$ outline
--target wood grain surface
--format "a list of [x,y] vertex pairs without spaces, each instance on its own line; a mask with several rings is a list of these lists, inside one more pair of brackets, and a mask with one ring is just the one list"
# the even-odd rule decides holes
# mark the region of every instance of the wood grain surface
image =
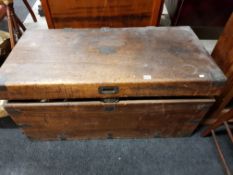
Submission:
[[178,137],[191,135],[198,125],[200,121],[214,101],[213,99],[182,99],[178,100],[123,100],[116,103],[104,103],[99,101],[69,102],[57,102],[35,103],[10,103],[6,104],[6,109],[16,123],[22,127],[26,135],[33,139],[47,140],[68,139],[72,139],[76,138],[80,139],[117,138],[164,137]]
[[[212,96],[219,95],[221,91],[226,79],[224,75],[201,44],[198,39],[189,27],[173,27],[165,28],[148,27],[146,28],[127,28],[117,29],[113,28],[64,30],[48,30],[26,31],[0,70],[0,99],[53,99],[76,98],[97,98],[130,97],[171,96]],[[103,87],[112,88],[118,88],[117,92],[100,93],[99,89]]]
[[49,0],[42,0],[42,6],[45,13],[46,18],[47,22],[49,28],[82,28],[115,27],[133,27],[154,26],[159,24],[161,14],[163,6],[163,0],[113,0]]

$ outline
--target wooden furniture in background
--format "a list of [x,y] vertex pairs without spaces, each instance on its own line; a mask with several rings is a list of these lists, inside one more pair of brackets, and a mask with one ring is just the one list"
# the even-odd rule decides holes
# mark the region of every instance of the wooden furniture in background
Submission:
[[165,3],[172,21],[172,25],[177,26],[182,26],[186,25],[191,26],[194,31],[194,32],[198,34],[199,38],[213,38],[217,39],[223,30],[224,27],[231,14],[233,11],[233,0],[165,0]]
[[3,62],[4,62],[11,50],[10,41],[10,37],[9,33],[5,32],[0,30],[0,68]]
[[221,92],[226,79],[222,72],[217,66],[189,27],[164,28],[154,27],[144,28],[122,28],[47,30],[35,31],[26,31],[0,70],[0,98],[9,100],[5,107],[10,116],[20,125],[27,136],[34,139],[61,139],[120,138],[165,137],[189,136],[196,128],[214,101],[214,96],[218,96]]
[[163,0],[113,0],[41,0],[43,9],[44,10],[47,22],[49,28],[88,28],[111,27],[129,27],[152,26],[159,25],[160,18],[163,6]]
[[6,6],[7,12],[8,29],[10,34],[10,38],[11,48],[13,48],[15,46],[16,42],[22,35],[22,31],[25,31],[26,29],[22,22],[20,20],[15,13],[13,5],[14,0],[0,0],[0,4],[4,4]]
[[[12,49],[15,45],[18,39],[22,36],[22,32],[26,30],[25,26],[24,25],[20,20],[16,14],[14,8],[14,0],[0,0],[0,4],[4,4],[6,6],[7,12],[8,28],[10,35],[10,39],[11,47]],[[24,3],[32,17],[35,23],[37,21],[36,17],[30,6],[30,5],[27,0],[23,0]]]
[[233,109],[232,105],[228,105],[232,102],[233,96],[233,14],[232,14],[226,26],[225,27],[224,31],[219,40],[212,54],[213,57],[217,63],[224,72],[228,79],[226,86],[222,94],[217,100],[215,104],[211,109],[207,116],[218,119],[206,129],[203,131],[202,135],[205,136],[212,134],[216,147],[227,175],[231,175],[232,173],[225,159],[218,140],[217,139],[215,132],[216,129],[223,125],[225,126],[228,135],[232,143],[233,143],[233,135],[228,123],[232,118],[233,120]]
[[217,120],[214,125],[207,130],[202,134],[205,136],[209,134],[210,134],[211,129],[213,129],[219,125],[223,123],[221,122],[228,119],[224,118],[224,120],[220,119],[229,109],[228,107],[233,98],[233,14],[225,27],[224,31],[219,40],[216,46],[213,51],[212,56],[218,65],[223,71],[228,79],[227,83],[221,95],[221,96],[218,97],[216,102],[209,112],[208,111],[207,117],[210,118],[217,119]]
[[37,22],[37,19],[34,12],[33,11],[29,3],[28,4],[28,0],[23,0],[23,2],[28,10],[30,14],[31,15],[34,22]]

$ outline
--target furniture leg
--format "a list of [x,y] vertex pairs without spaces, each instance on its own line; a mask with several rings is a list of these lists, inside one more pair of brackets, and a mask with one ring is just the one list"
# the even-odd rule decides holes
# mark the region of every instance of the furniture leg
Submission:
[[10,38],[11,48],[12,50],[15,45],[14,31],[13,27],[12,18],[12,13],[11,9],[13,5],[14,4],[11,4],[6,6],[7,14],[8,28],[10,29],[8,29],[10,34]]
[[22,36],[22,32],[21,32],[18,24],[16,20],[14,11],[12,12],[13,16],[12,17],[13,27],[15,31],[17,38],[18,39]]
[[232,143],[233,143],[233,136],[230,128],[228,124],[229,123],[225,121],[224,124],[226,128],[228,135]]
[[229,166],[228,166],[223,154],[223,153],[219,144],[215,133],[214,130],[211,130],[211,131],[214,141],[215,144],[220,158],[224,167],[225,171],[227,175],[232,175],[230,170]]
[[38,22],[37,21],[35,14],[32,9],[30,5],[27,0],[23,0],[23,1],[25,5],[29,11],[29,13],[30,13],[32,17],[34,22]]
[[207,136],[212,132],[210,131],[220,126],[225,121],[227,121],[232,118],[233,114],[233,110],[230,110],[230,111],[226,113],[219,117],[219,118],[214,124],[209,127],[204,131],[202,132],[202,136],[205,137]]
[[15,17],[16,21],[20,27],[21,27],[23,31],[26,31],[26,27],[24,25],[20,20],[16,14],[15,13]]

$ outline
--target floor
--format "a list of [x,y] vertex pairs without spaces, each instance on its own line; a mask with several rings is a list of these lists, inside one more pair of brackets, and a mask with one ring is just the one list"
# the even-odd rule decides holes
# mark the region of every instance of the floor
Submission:
[[[70,141],[57,141],[49,142],[31,141],[23,135],[19,129],[0,129],[0,175],[64,175],[82,174],[89,175],[127,175],[136,174],[155,175],[224,175],[224,172],[215,149],[212,138],[201,138],[199,129],[192,137],[180,138],[172,138],[164,139],[160,138],[152,139],[139,139],[135,140],[131,139],[113,140]],[[220,140],[229,165],[233,168],[233,152],[232,145],[228,139],[223,135],[219,135]],[[38,16],[39,23],[33,23],[29,15],[24,22],[28,30],[47,29],[46,20]],[[203,44],[210,53],[216,42],[215,40],[202,40]],[[37,6],[39,2],[33,7],[37,13]]]
[[[128,139],[120,140],[102,140],[80,141],[58,141],[48,142],[30,141],[17,129],[0,130],[0,174],[3,175],[63,175],[111,175],[144,175],[205,175],[224,175],[222,167],[220,163],[214,146],[212,142],[212,138],[201,138],[198,133],[190,138],[152,139],[142,139],[132,140]],[[228,140],[223,136],[219,137],[222,142],[223,148],[226,152],[229,164],[233,166],[233,153],[232,146]]]

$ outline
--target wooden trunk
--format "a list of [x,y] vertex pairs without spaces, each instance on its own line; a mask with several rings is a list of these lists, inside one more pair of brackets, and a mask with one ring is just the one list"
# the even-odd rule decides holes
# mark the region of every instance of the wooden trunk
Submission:
[[162,137],[169,137],[188,136],[193,132],[214,101],[214,97],[219,95],[226,80],[224,75],[205,50],[189,27],[163,28],[149,27],[145,28],[101,29],[67,30],[55,30],[27,31],[14,49],[5,63],[0,70],[0,97],[9,100],[5,107],[16,123],[23,127],[25,134],[33,139],[51,140],[64,139],[121,138]]
[[86,28],[109,27],[131,27],[154,26],[159,24],[160,17],[162,10],[163,4],[163,0],[113,0],[50,0],[42,0],[42,6],[45,13],[46,18],[47,22],[49,28]]

